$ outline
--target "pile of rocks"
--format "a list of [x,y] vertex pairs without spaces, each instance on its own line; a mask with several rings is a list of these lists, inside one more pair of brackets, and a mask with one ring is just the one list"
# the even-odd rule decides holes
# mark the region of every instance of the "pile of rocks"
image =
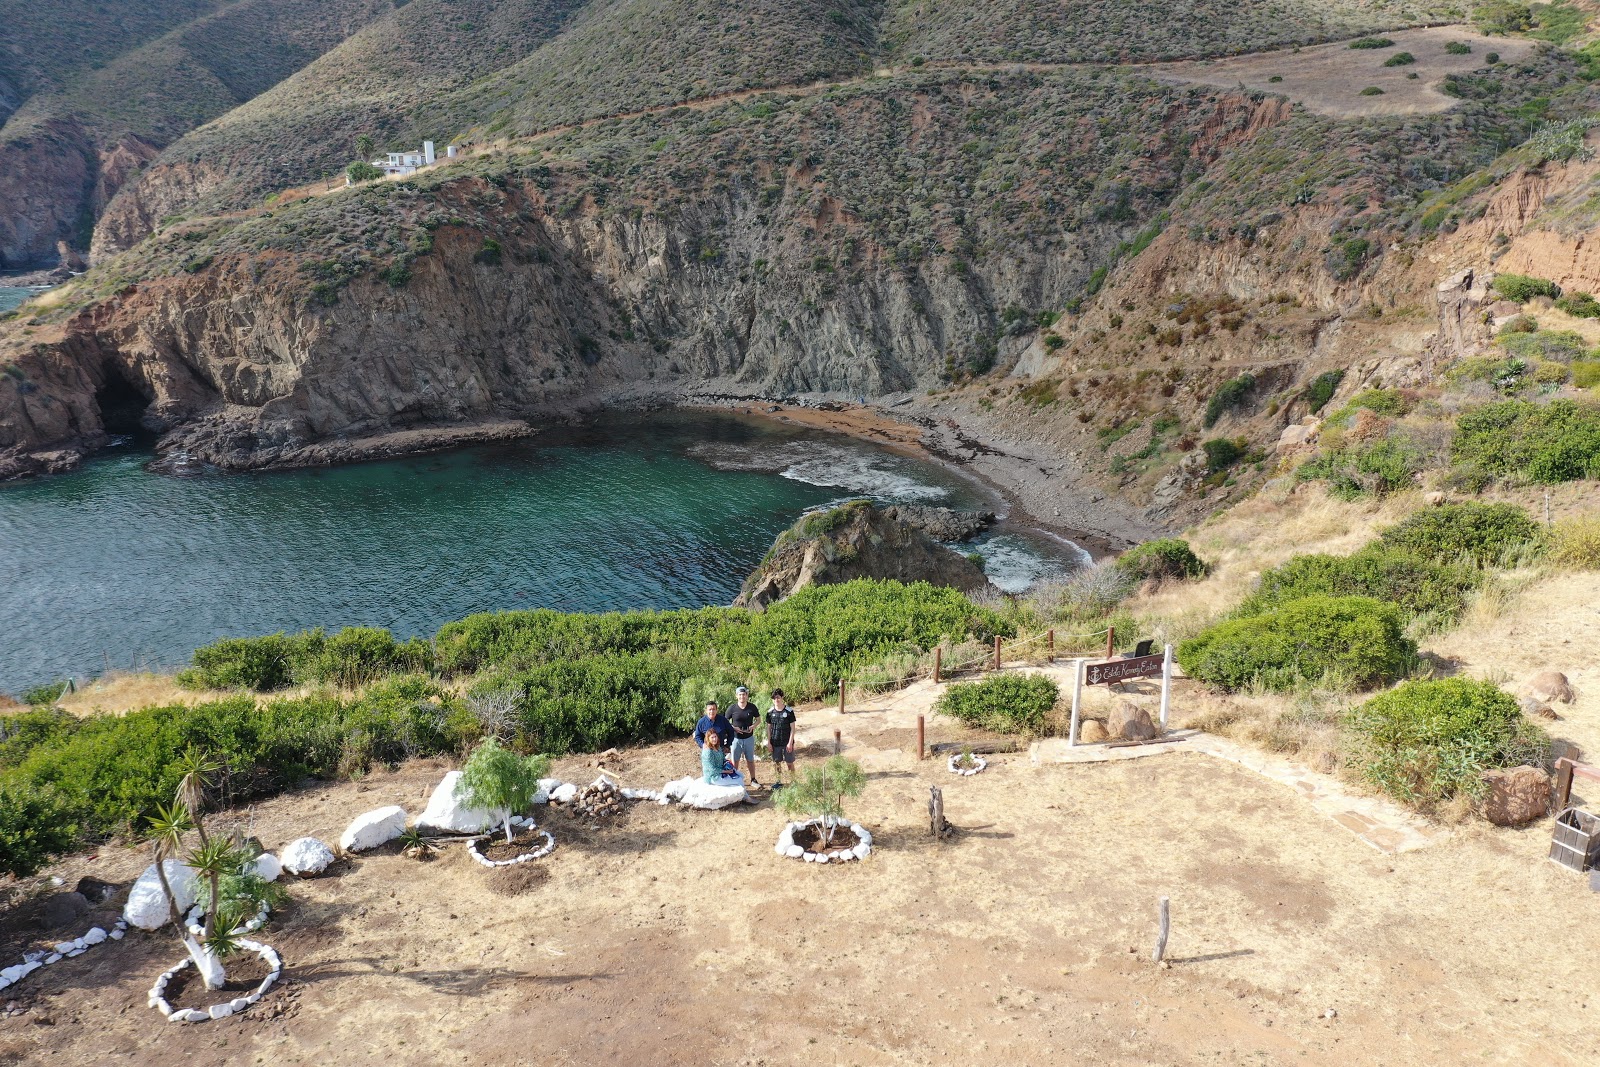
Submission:
[[159,976],[149,992],[148,1004],[166,1017],[169,1022],[198,1022],[215,1020],[231,1016],[257,1003],[282,974],[282,961],[277,952],[269,946],[246,939],[239,939],[238,944],[242,950],[256,952],[268,965],[269,973],[257,988],[244,996],[214,1005],[206,1009],[173,1009],[165,998],[165,991],[172,978],[187,967],[193,966],[193,961],[187,957]]
[[586,818],[594,818],[614,816],[622,812],[625,798],[621,789],[615,782],[602,775],[592,783],[578,790],[572,804],[573,811]]

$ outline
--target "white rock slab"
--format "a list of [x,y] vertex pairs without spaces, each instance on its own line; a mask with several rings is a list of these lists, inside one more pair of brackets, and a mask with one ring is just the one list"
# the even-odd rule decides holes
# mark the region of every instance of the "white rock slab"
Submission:
[[[140,876],[131,890],[123,912],[124,919],[131,925],[147,930],[156,930],[170,921],[170,909],[155,866],[151,865]],[[197,877],[191,868],[177,860],[164,860],[164,869],[180,912],[185,911],[195,904],[197,897]]]
[[722,786],[706,783],[701,777],[692,776],[666,783],[662,791],[665,796],[690,807],[708,810],[721,809],[746,800],[749,795],[743,786]]
[[406,830],[407,814],[405,809],[397,805],[391,805],[363,813],[352,820],[340,839],[340,847],[347,852],[358,852],[378,847],[402,835]]
[[304,837],[292,841],[281,850],[278,857],[283,869],[295,875],[306,876],[320,874],[334,861],[334,853],[328,845],[314,837]]
[[456,788],[462,777],[460,770],[447,773],[433,792],[424,811],[417,821],[417,829],[446,833],[481,833],[499,821],[494,814],[485,809],[468,807],[456,795]]
[[550,801],[560,804],[567,804],[575,800],[579,788],[573,783],[563,783],[549,793]]

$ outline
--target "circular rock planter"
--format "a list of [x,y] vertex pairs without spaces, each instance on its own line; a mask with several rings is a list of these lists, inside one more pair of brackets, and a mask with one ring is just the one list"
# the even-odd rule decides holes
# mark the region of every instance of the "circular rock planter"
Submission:
[[959,755],[950,755],[948,762],[948,769],[953,773],[964,776],[970,776],[978,774],[986,768],[987,762],[981,755],[971,754],[964,757],[971,762],[969,766],[962,766],[963,756]]
[[483,866],[491,868],[515,865],[542,858],[555,850],[555,840],[548,831],[534,830],[534,836],[544,838],[544,844],[535,850],[505,859],[497,860],[486,857],[480,850],[480,845],[489,840],[485,838],[474,838],[468,842],[467,849],[473,860]]
[[256,952],[268,967],[269,972],[264,980],[248,994],[215,1004],[206,1009],[190,1008],[173,1009],[166,999],[166,989],[171,980],[182,971],[193,966],[193,961],[187,957],[159,976],[149,992],[148,1004],[172,1022],[203,1022],[224,1018],[244,1010],[258,1001],[281,976],[282,962],[277,952],[269,946],[246,939],[239,939],[238,944],[241,949]]
[[871,851],[872,834],[859,824],[841,819],[834,829],[833,847],[818,851],[809,850],[806,846],[808,839],[820,839],[821,820],[815,820],[788,823],[780,834],[774,850],[778,855],[814,863],[843,862],[864,859]]

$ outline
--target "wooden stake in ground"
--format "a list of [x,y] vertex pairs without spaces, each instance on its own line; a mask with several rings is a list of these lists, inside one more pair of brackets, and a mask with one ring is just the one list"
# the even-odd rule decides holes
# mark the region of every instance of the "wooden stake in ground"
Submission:
[[942,789],[935,785],[930,787],[930,797],[928,805],[930,818],[930,833],[937,843],[943,839],[948,833],[950,828],[943,815]]
[[1160,964],[1163,960],[1170,930],[1169,897],[1162,896],[1159,902],[1159,931],[1153,955],[1153,963]]

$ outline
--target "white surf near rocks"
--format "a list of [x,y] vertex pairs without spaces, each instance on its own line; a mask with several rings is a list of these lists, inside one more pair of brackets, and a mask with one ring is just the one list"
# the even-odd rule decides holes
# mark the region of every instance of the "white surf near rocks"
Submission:
[[417,820],[417,829],[446,833],[481,833],[500,821],[489,810],[467,806],[456,795],[456,789],[462,777],[462,771],[452,771],[447,773],[431,795],[425,810]]
[[328,845],[314,837],[304,837],[292,841],[281,850],[278,857],[283,870],[299,876],[308,876],[322,873],[334,860],[334,853]]
[[690,776],[666,783],[661,792],[665,798],[677,801],[687,806],[707,810],[717,810],[745,801],[749,795],[743,786],[720,786],[707,783],[700,777]]
[[[132,888],[123,912],[123,920],[129,924],[145,930],[155,930],[170,922],[171,912],[155,866],[151,865],[139,877]],[[193,869],[174,858],[164,861],[164,869],[179,911],[184,912],[193,907],[197,900],[197,878]]]
[[356,852],[370,850],[401,836],[406,830],[407,814],[403,807],[391,805],[361,814],[350,823],[340,839],[340,848],[347,852]]

